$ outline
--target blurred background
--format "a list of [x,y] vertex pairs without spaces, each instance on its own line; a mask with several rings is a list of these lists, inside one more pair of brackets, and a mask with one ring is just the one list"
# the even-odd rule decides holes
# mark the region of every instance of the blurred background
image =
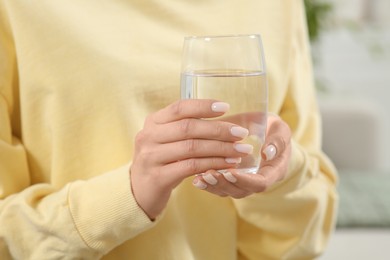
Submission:
[[338,188],[340,196],[340,206],[338,214],[336,231],[330,242],[328,249],[320,260],[355,259],[390,259],[390,136],[390,52],[390,0],[305,0],[306,10],[313,55],[314,69],[319,103],[323,119],[323,148],[338,169],[340,178]]

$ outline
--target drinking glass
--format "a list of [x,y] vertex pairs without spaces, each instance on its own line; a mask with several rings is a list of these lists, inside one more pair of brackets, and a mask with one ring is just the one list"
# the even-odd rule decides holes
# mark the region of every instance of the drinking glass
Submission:
[[236,170],[242,173],[257,173],[261,160],[260,152],[265,138],[267,118],[268,91],[266,77],[266,69],[261,38],[258,34],[243,35],[201,36],[185,37],[183,47],[181,77],[181,99],[213,99],[231,104],[230,110],[222,116],[211,120],[219,120],[231,122],[241,126],[249,130],[249,135],[239,143],[251,144],[254,148],[253,153],[243,157]]

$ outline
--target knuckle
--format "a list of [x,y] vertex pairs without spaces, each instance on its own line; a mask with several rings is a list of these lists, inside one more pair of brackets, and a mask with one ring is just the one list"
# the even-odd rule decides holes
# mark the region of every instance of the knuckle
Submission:
[[222,124],[217,124],[213,129],[213,133],[215,137],[218,137],[222,135],[224,131],[224,128]]
[[185,166],[186,170],[190,172],[195,173],[199,171],[199,164],[197,160],[193,158],[191,159],[189,159],[185,161]]
[[197,140],[191,139],[187,139],[189,140],[184,141],[184,147],[185,151],[191,154],[195,152],[197,149],[199,145],[199,142]]
[[172,104],[171,109],[171,113],[176,116],[181,115],[183,112],[184,101],[180,100]]
[[154,122],[155,114],[150,114],[145,118],[145,122],[144,124],[145,126],[150,124]]
[[211,167],[216,169],[221,167],[221,159],[214,157],[210,159],[211,161]]
[[282,137],[280,144],[281,142],[281,151],[283,152],[287,150],[289,146],[290,140],[291,139],[286,140],[283,138]]
[[180,121],[180,129],[182,133],[183,133],[185,137],[188,137],[191,130],[194,126],[193,121],[190,119],[184,119]]
[[202,110],[204,103],[202,100],[198,99],[199,100],[194,100],[194,105],[197,110],[200,111]]
[[230,149],[227,144],[224,142],[219,142],[218,146],[219,146],[218,148],[222,155],[229,155],[229,154],[233,148],[232,147],[231,145]]
[[135,158],[136,158],[136,162],[140,164],[142,167],[146,167],[151,165],[151,159],[149,158],[153,158],[152,152],[142,151],[138,153]]
[[136,146],[140,146],[144,144],[147,139],[146,134],[144,130],[142,130],[136,134],[135,139],[135,144]]

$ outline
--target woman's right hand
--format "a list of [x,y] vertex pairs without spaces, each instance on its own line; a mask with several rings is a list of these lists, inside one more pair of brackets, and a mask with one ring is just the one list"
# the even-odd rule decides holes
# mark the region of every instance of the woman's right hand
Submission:
[[191,99],[178,101],[148,116],[145,121],[144,128],[137,134],[135,142],[135,152],[131,169],[131,181],[133,193],[138,204],[152,220],[157,217],[166,206],[172,190],[185,178],[212,169],[216,170],[230,168],[234,168],[241,158],[252,151],[252,146],[245,144],[238,144],[234,142],[241,140],[247,136],[248,130],[232,123],[214,120],[203,120],[221,116],[230,109],[227,103],[201,99]]

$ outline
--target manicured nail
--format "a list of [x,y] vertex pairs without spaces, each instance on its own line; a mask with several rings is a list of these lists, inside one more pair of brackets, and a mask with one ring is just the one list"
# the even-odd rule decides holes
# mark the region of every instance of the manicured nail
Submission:
[[272,144],[268,145],[264,150],[264,153],[266,157],[266,161],[272,160],[275,156],[277,151],[276,152],[276,147]]
[[233,145],[235,150],[242,153],[251,154],[253,151],[253,146],[249,144],[247,144],[237,143]]
[[222,174],[226,180],[232,183],[238,182],[237,181],[236,177],[233,176],[231,172],[227,171],[225,172],[222,173]]
[[196,179],[193,181],[193,185],[197,188],[202,190],[207,188],[207,185],[202,181],[198,179]]
[[231,127],[230,131],[232,135],[240,138],[244,138],[248,136],[249,132],[248,129],[242,127],[236,126],[232,126],[234,127]]
[[205,181],[209,184],[211,185],[215,185],[219,182],[217,180],[212,174],[208,173],[207,174],[203,174],[202,176]]
[[211,107],[212,111],[217,112],[227,112],[229,110],[230,106],[228,103],[222,102],[214,102]]
[[236,157],[238,158],[225,158],[225,161],[228,163],[235,164],[240,163],[242,159],[241,157]]

